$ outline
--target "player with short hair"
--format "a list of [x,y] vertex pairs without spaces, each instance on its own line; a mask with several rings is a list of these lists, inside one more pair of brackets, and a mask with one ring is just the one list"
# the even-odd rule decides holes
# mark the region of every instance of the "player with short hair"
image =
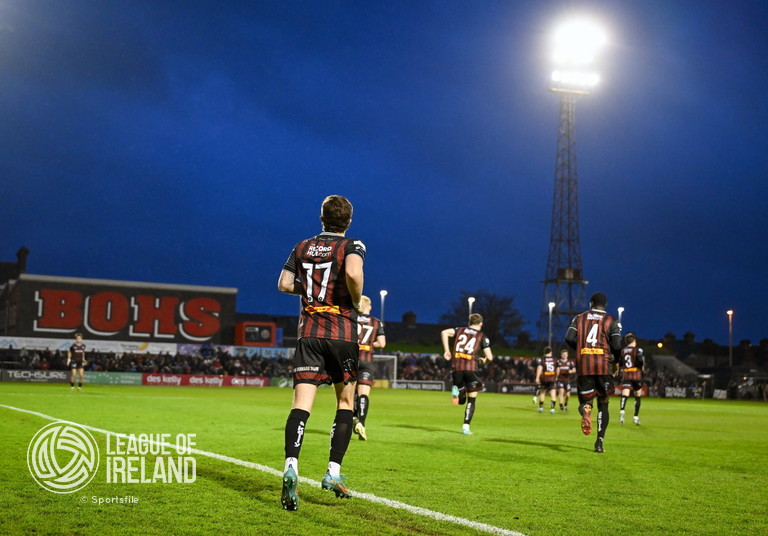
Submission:
[[68,350],[67,355],[67,362],[66,366],[71,367],[70,380],[71,389],[74,389],[76,375],[79,373],[80,381],[79,379],[78,390],[82,390],[82,386],[84,382],[84,367],[87,363],[85,356],[86,345],[83,342],[83,335],[80,333],[75,333],[75,343],[72,344]]
[[537,360],[535,383],[540,386],[540,395],[538,412],[542,414],[547,392],[550,396],[551,404],[550,413],[555,414],[556,394],[556,385],[558,374],[558,363],[553,354],[552,348],[548,346],[544,348],[544,356]]
[[618,364],[621,372],[621,399],[619,424],[624,425],[625,407],[626,403],[631,390],[635,398],[633,423],[640,426],[639,415],[642,394],[644,359],[643,350],[637,346],[637,341],[634,333],[628,333],[625,338],[625,342],[626,346],[621,350],[621,356]]
[[591,413],[594,398],[597,398],[598,410],[598,435],[594,448],[595,452],[603,453],[605,433],[609,422],[608,405],[609,397],[615,388],[611,371],[612,365],[621,348],[621,336],[619,323],[606,312],[607,299],[603,293],[597,292],[590,297],[590,310],[580,313],[573,318],[565,336],[566,343],[576,352],[577,385],[579,400],[579,411],[582,416],[581,426],[583,434],[590,435],[592,427]]
[[557,384],[559,403],[561,411],[568,411],[568,403],[570,399],[571,391],[571,376],[576,373],[575,363],[569,359],[569,352],[567,348],[563,348],[560,353],[560,357],[558,361],[558,375]]
[[322,233],[297,243],[282,269],[277,287],[281,292],[302,296],[297,345],[294,355],[294,391],[292,407],[285,426],[285,463],[281,499],[283,509],[294,511],[298,509],[298,460],[306,426],[319,384],[333,384],[336,396],[336,413],[331,433],[329,465],[321,484],[322,489],[332,491],[340,498],[348,498],[350,493],[340,472],[341,464],[352,435],[355,383],[358,373],[357,317],[363,290],[363,265],[366,249],[362,241],[344,237],[351,222],[353,206],[345,197],[333,195],[323,201],[321,211]]
[[357,320],[359,355],[359,370],[355,400],[354,433],[358,435],[360,440],[367,440],[365,425],[369,409],[369,396],[375,379],[374,374],[373,359],[374,349],[383,349],[386,344],[383,322],[369,314],[372,308],[370,297],[362,296],[360,313]]
[[[444,358],[452,361],[452,378],[453,382],[451,400],[454,405],[467,403],[464,415],[462,434],[471,435],[470,426],[476,407],[478,392],[485,388],[477,375],[477,351],[482,348],[483,354],[479,361],[483,364],[493,359],[489,339],[482,333],[483,318],[480,314],[474,313],[470,315],[468,327],[459,327],[442,330],[441,339],[444,350]],[[454,344],[452,350],[449,346],[450,338],[454,338]]]

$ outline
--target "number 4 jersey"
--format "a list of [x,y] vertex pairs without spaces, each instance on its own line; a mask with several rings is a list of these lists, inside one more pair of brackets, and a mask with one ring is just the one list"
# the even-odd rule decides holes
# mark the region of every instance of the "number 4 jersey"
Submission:
[[476,359],[478,350],[490,347],[489,340],[482,332],[469,327],[457,327],[455,330],[454,347],[452,363],[452,370],[459,371],[474,371],[478,368]]
[[345,341],[357,343],[357,315],[347,286],[345,264],[347,255],[358,255],[364,259],[366,252],[365,246],[362,241],[348,238],[336,233],[324,232],[319,235],[299,242],[294,248],[284,266],[285,270],[294,274],[302,289],[298,337],[310,337]]

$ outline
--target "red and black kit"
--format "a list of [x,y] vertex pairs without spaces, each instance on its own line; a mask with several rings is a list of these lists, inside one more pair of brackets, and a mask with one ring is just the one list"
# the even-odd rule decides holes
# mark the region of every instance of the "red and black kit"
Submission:
[[558,365],[557,360],[554,356],[550,355],[549,356],[545,356],[539,359],[538,365],[542,367],[542,371],[539,378],[540,385],[546,390],[548,391],[555,388],[555,384],[557,379],[557,373]]
[[358,336],[359,358],[359,365],[358,384],[363,385],[373,386],[375,380],[373,362],[372,364],[374,352],[373,344],[379,336],[385,336],[383,324],[380,320],[367,314],[360,314],[358,317]]
[[490,344],[489,340],[482,332],[469,327],[455,327],[454,346],[452,360],[452,370],[457,371],[473,371],[477,370],[477,353],[479,349],[489,348]]
[[644,364],[643,352],[642,349],[635,346],[628,346],[622,349],[619,363],[621,370],[622,387],[637,390],[641,389],[643,385],[642,380],[642,372]]
[[70,362],[71,368],[84,368],[86,346],[82,343],[75,343],[71,345],[69,350],[71,353],[71,360]]
[[618,324],[612,316],[601,310],[592,309],[574,317],[568,329],[566,340],[572,339],[575,344],[577,373],[579,376],[594,375],[600,376],[612,374],[611,365],[613,361],[611,338],[620,341],[620,329]]
[[[337,233],[324,232],[319,235],[299,242],[294,248],[284,266],[284,270],[294,274],[301,288],[301,308],[298,332],[298,341],[294,361],[294,383],[303,382],[314,384],[348,382],[356,379],[358,371],[357,316],[346,282],[346,259],[348,255],[358,255],[365,259],[366,249],[362,241],[345,237]],[[318,340],[328,341],[321,345]]]

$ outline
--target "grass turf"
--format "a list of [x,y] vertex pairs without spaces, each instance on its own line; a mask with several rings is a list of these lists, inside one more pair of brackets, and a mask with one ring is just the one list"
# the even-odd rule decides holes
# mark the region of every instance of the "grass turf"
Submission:
[[[354,436],[343,465],[350,489],[532,536],[558,534],[608,534],[639,530],[645,535],[768,534],[765,493],[768,476],[765,454],[768,446],[768,405],[762,403],[690,400],[644,399],[642,409],[643,426],[618,426],[618,399],[611,400],[611,419],[603,455],[592,452],[594,437],[581,435],[575,399],[569,414],[538,414],[528,395],[480,394],[470,436],[460,435],[463,408],[451,406],[448,393],[389,390],[372,392],[367,443]],[[280,477],[197,454],[197,480],[190,484],[106,484],[104,462],[105,434],[93,433],[102,451],[102,463],[94,480],[82,490],[66,496],[45,491],[34,482],[27,467],[26,449],[34,434],[50,420],[0,407],[0,447],[5,455],[0,471],[0,534],[394,534],[482,534],[478,530],[356,498],[341,500],[306,483],[300,487],[300,511],[284,512],[279,505]],[[196,434],[197,448],[283,470],[283,428],[292,396],[289,389],[264,389],[91,386],[74,393],[65,385],[0,383],[0,403],[116,432],[134,433]],[[320,481],[327,465],[328,437],[334,411],[332,390],[322,388],[307,426],[300,464],[300,475]],[[92,504],[92,497],[138,497],[137,504]]]

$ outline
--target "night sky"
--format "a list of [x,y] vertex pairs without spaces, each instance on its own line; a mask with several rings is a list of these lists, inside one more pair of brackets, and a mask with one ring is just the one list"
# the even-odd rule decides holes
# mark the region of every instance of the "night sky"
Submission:
[[552,29],[568,13],[590,13],[605,27],[609,40],[597,63],[603,82],[576,106],[581,245],[588,292],[604,291],[610,312],[624,305],[624,329],[649,339],[692,331],[697,339],[728,343],[727,309],[734,309],[734,340],[768,338],[766,269],[768,216],[768,3],[747,1],[556,2],[552,1],[360,2],[294,2],[1,0],[0,11],[0,260],[13,261],[19,246],[30,248],[29,273],[239,288],[238,311],[293,315],[298,300],[275,290],[279,272],[295,242],[319,232],[319,204],[327,194],[346,195],[356,207],[349,235],[367,243],[366,289],[379,313],[379,289],[388,289],[385,319],[395,320],[413,310],[420,322],[436,322],[463,290],[484,290],[513,296],[528,330],[536,336],[550,236],[559,98],[547,90]]

